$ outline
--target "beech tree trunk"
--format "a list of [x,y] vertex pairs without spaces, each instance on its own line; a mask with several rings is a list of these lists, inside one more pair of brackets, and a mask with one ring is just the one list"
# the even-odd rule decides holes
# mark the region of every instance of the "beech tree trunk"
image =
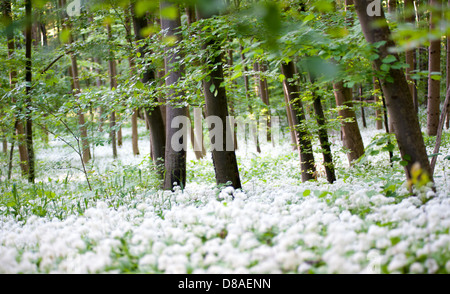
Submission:
[[[165,172],[164,189],[169,190],[173,189],[175,183],[183,188],[186,186],[186,163],[187,135],[186,128],[178,124],[174,124],[177,117],[182,117],[186,118],[189,116],[187,107],[176,107],[172,105],[178,102],[181,102],[183,98],[183,93],[178,90],[170,89],[169,92],[168,102],[166,106],[166,137],[165,160]],[[182,67],[178,64],[178,60],[181,60],[181,56],[175,45],[171,46],[166,46],[165,51],[165,60],[166,86],[174,86],[182,77]],[[177,6],[178,16],[174,19],[167,19],[161,16],[161,30],[167,30],[166,36],[178,38],[180,37],[179,33],[181,24],[179,9]],[[177,143],[183,147],[181,149],[175,148],[173,138],[178,132],[183,132]],[[162,0],[160,6],[161,10],[174,5]]]
[[[150,131],[151,151],[151,155],[154,163],[157,167],[157,171],[161,179],[164,177],[164,168],[162,168],[164,163],[166,139],[165,133],[165,127],[160,107],[155,107],[149,108],[145,108],[145,116],[147,119]],[[143,40],[145,38],[141,34],[141,30],[147,26],[147,22],[145,17],[137,17],[132,6],[133,23],[136,40],[137,41]],[[141,82],[145,84],[155,80],[155,71],[149,68],[143,75]],[[145,46],[139,48],[142,58],[148,50]],[[155,98],[149,96],[149,100],[154,103],[157,102]]]
[[[430,40],[429,53],[429,63],[428,67],[429,72],[428,77],[428,92],[427,115],[427,134],[434,137],[437,133],[439,123],[440,107],[440,81],[432,78],[433,73],[440,72],[440,58],[441,50],[440,46],[441,39]],[[430,5],[438,11],[431,10],[430,21],[430,30],[434,28],[440,18],[439,14],[441,5],[441,0],[430,0]]]
[[[88,136],[85,117],[80,107],[80,109],[77,114],[78,118],[78,125],[80,133],[80,137],[79,139],[81,142],[80,150],[83,163],[87,163],[91,158],[90,147],[89,148]],[[70,53],[71,65],[70,73],[72,77],[72,81],[73,93],[75,95],[79,93],[81,89],[80,85],[79,80],[78,68],[76,55],[74,53]],[[60,0],[60,7],[66,7],[66,0]],[[71,30],[71,26],[63,21],[63,26]],[[69,36],[69,42],[73,44],[73,37],[71,33]],[[63,11],[63,17],[68,17],[64,9]]]
[[33,123],[31,115],[32,111],[31,102],[31,94],[32,72],[32,50],[32,5],[31,0],[25,0],[26,28],[25,44],[26,49],[25,58],[26,58],[25,65],[25,81],[27,82],[26,89],[26,124],[25,128],[26,136],[26,144],[28,156],[28,181],[32,183],[35,181],[35,160],[33,142]]
[[258,86],[259,92],[259,94],[262,101],[266,106],[267,122],[267,141],[270,142],[271,140],[271,136],[270,129],[271,131],[270,113],[270,109],[269,92],[267,80],[266,78],[262,76],[267,70],[267,68],[264,62],[258,62],[257,64],[257,68],[260,74],[258,78],[259,88]]
[[[26,138],[24,125],[22,120],[16,117],[15,129],[16,139],[18,143],[20,166],[23,177],[24,176],[28,175],[28,154],[26,144]],[[13,58],[15,50],[14,30],[7,30],[6,32],[8,53],[8,57],[9,59]],[[11,5],[11,1],[2,1],[3,11],[3,15],[5,19],[7,24],[11,24],[13,20],[12,17]],[[11,89],[13,89],[17,82],[17,74],[16,69],[12,68],[9,73],[9,80]],[[14,104],[18,101],[13,97],[11,102]]]
[[[87,128],[84,114],[81,109],[78,112],[78,124],[80,132],[81,148],[83,162],[86,163],[91,159],[90,147],[89,146]],[[80,85],[79,80],[77,60],[75,55],[71,54],[72,72],[74,92],[74,94],[78,94],[81,88]]]
[[305,115],[302,102],[299,96],[300,88],[293,82],[289,82],[294,78],[295,70],[295,65],[293,61],[288,62],[290,63],[282,63],[281,70],[285,78],[283,84],[284,92],[290,105],[291,115],[296,137],[296,143],[300,158],[301,177],[303,182],[315,179],[315,172],[316,174],[315,164],[311,141],[308,133],[302,125],[305,121]]
[[325,169],[327,180],[330,184],[336,181],[335,170],[331,150],[331,145],[329,141],[328,134],[326,127],[326,119],[324,114],[320,96],[314,93],[314,110],[316,115],[316,119],[319,127],[318,134],[319,132],[319,140],[321,145]]
[[335,96],[336,104],[339,108],[338,114],[342,119],[341,131],[342,135],[343,146],[349,150],[349,153],[347,153],[347,157],[350,164],[355,160],[361,157],[364,153],[364,144],[361,135],[359,127],[357,122],[356,115],[353,109],[352,97],[352,93],[350,88],[344,87],[343,81],[338,81],[333,84],[334,92]]
[[[224,79],[223,64],[223,53],[210,55],[208,60],[205,61],[209,70],[209,79],[203,81],[203,89],[205,97],[206,113],[206,117],[217,117],[222,123],[221,138],[215,138],[215,140],[222,140],[221,145],[211,150],[217,185],[230,183],[236,189],[242,188],[239,173],[236,156],[233,143],[231,147],[227,149],[227,142],[233,142],[232,128],[227,118],[229,116],[226,90],[223,84]],[[203,46],[203,50],[213,50],[217,53],[221,51],[221,42],[216,38],[211,37]],[[207,18],[212,16],[201,11],[197,11],[200,18]],[[212,128],[212,124],[209,129],[211,134]]]
[[[248,72],[248,68],[245,62],[246,56],[245,58],[245,54],[242,53],[244,48],[241,44],[240,47],[240,52],[241,60],[244,64],[244,75],[243,73],[244,81],[246,99],[248,104],[248,110],[251,116],[253,117],[254,112],[251,104],[250,87],[250,81],[249,77],[247,73]],[[256,146],[256,150],[259,154],[261,152],[260,147],[259,141],[259,137],[257,132],[258,131],[254,129],[254,125],[251,125],[249,131],[249,136],[253,136]]]
[[[394,131],[396,136],[402,159],[408,163],[405,166],[406,179],[411,180],[411,169],[414,164],[418,163],[423,173],[428,175],[432,181],[432,176],[429,162],[418,119],[412,101],[410,90],[403,71],[399,69],[390,68],[389,73],[394,82],[383,80],[381,84],[386,101],[394,126]],[[389,48],[396,46],[391,38],[391,33],[387,23],[382,8],[380,16],[369,16],[366,9],[371,2],[370,0],[359,0],[355,2],[355,7],[359,18],[363,33],[367,41],[372,44],[383,41],[386,43],[378,48],[379,57],[373,63],[377,71],[381,70],[382,61],[387,55],[391,54],[399,60],[398,54],[389,51]]]
[[[113,108],[111,112],[109,121],[110,129],[110,136],[113,155],[113,158],[117,158],[117,146],[116,117],[116,113]],[[116,73],[116,63],[112,50],[109,50],[109,56],[108,65],[110,81],[110,89],[112,90],[117,88]],[[111,25],[109,24],[106,25],[107,29],[108,39],[110,42],[112,38]]]
[[133,153],[134,155],[138,155],[140,154],[139,150],[138,141],[139,140],[138,133],[138,108],[134,108],[136,109],[133,109],[133,113],[131,118],[132,128],[132,147]]
[[377,130],[381,130],[383,127],[383,111],[381,106],[380,91],[380,87],[377,79],[374,75],[373,77],[373,85],[375,93],[374,97],[374,101],[377,105],[376,109],[375,110],[376,124],[376,128]]

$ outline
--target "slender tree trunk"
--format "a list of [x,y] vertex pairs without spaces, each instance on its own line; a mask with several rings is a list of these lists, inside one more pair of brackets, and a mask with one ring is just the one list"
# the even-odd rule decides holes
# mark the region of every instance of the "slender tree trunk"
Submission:
[[[145,108],[145,116],[148,122],[148,126],[150,130],[151,154],[154,163],[157,167],[157,171],[160,177],[164,178],[164,169],[163,169],[165,153],[166,137],[165,127],[163,118],[160,107],[154,107],[152,108]],[[147,26],[147,23],[144,17],[137,17],[134,10],[132,6],[133,24],[137,42],[145,38],[141,34],[141,30]],[[153,69],[148,69],[143,75],[141,82],[145,84],[155,80],[155,73]],[[148,51],[148,47],[140,47],[139,51],[141,56],[145,56],[146,51]],[[156,102],[153,97],[149,97],[150,102]]]
[[[131,126],[132,134],[132,145],[133,155],[140,155],[138,143],[139,138],[138,133],[138,114],[140,108],[136,107],[132,109],[131,123],[132,127]],[[125,22],[126,34],[127,32],[126,38],[130,45],[130,48],[134,46],[133,42],[133,38],[131,30],[132,27],[131,22],[132,24],[131,6],[124,10],[125,16]],[[130,56],[128,59],[131,75],[136,75],[136,70],[135,66],[136,66],[134,57]]]
[[32,5],[31,0],[25,0],[26,26],[26,51],[25,56],[26,60],[25,71],[26,91],[27,98],[26,99],[26,144],[28,156],[28,181],[32,183],[35,181],[35,160],[33,142],[33,124],[32,117],[31,94],[32,72],[32,50]]
[[270,117],[270,109],[269,92],[267,79],[263,76],[264,74],[267,70],[266,65],[262,62],[258,62],[257,64],[257,68],[260,74],[258,78],[259,88],[259,92],[262,102],[266,105],[267,121],[267,141],[270,142],[271,140],[271,136],[270,132],[271,128]]
[[353,105],[351,95],[351,89],[344,86],[343,81],[338,81],[333,84],[334,92],[335,96],[336,104],[339,108],[338,115],[343,119],[341,127],[343,146],[349,150],[349,153],[347,154],[348,160],[350,164],[355,160],[361,157],[364,153],[364,146],[359,127],[357,122],[356,115],[353,109]]
[[367,126],[365,114],[365,110],[363,104],[364,101],[363,96],[363,92],[362,85],[359,85],[358,89],[358,93],[360,104],[361,117],[363,125],[364,128],[368,127]]
[[283,82],[283,87],[290,105],[291,115],[295,131],[296,139],[296,144],[300,158],[301,176],[303,182],[310,180],[315,179],[315,172],[316,174],[315,164],[311,141],[308,133],[302,125],[305,121],[305,115],[303,105],[299,96],[300,88],[293,82],[287,82],[294,78],[295,70],[295,65],[293,61],[288,62],[290,63],[282,63],[282,73],[285,78]]
[[[122,128],[120,125],[119,128],[117,131],[117,143],[118,147],[121,147],[123,145],[123,141]],[[120,120],[120,115],[118,114],[116,114],[116,124],[118,119],[119,122]]]
[[[187,107],[176,107],[172,105],[183,100],[183,94],[179,90],[169,89],[169,104],[166,105],[166,138],[165,161],[165,172],[164,189],[171,190],[174,188],[174,183],[184,188],[186,184],[186,160],[187,134],[184,127],[180,127],[179,124],[175,124],[176,118],[181,117],[188,118],[188,112]],[[178,63],[178,60],[181,60],[181,56],[175,45],[165,47],[165,60],[166,86],[175,86],[182,77],[182,69]],[[179,12],[179,8],[177,7],[178,16],[174,19],[167,19],[161,15],[161,30],[167,30],[167,36],[179,38],[181,23]],[[173,140],[174,136],[177,136],[179,132],[183,132],[176,145],[180,144],[181,148],[175,148]],[[165,1],[161,1],[160,6],[161,10],[172,5]],[[186,123],[185,121],[180,124]]]
[[291,140],[293,150],[297,150],[297,145],[295,132],[295,128],[292,117],[292,112],[291,107],[288,100],[288,93],[286,93],[286,89],[284,89],[285,104],[286,108],[287,118]]
[[[113,158],[117,158],[117,144],[116,117],[116,113],[114,109],[111,112],[109,121],[110,129],[110,136],[112,148],[113,156]],[[110,49],[109,54],[108,67],[109,71],[110,81],[110,89],[113,90],[117,88],[116,73],[116,61],[115,61],[113,52]],[[107,29],[108,39],[110,42],[112,38],[111,25],[109,24],[106,25]]]
[[[223,84],[224,79],[223,66],[223,53],[210,55],[209,60],[205,60],[209,71],[209,79],[203,81],[203,86],[205,98],[206,110],[206,117],[217,117],[222,123],[221,137],[214,140],[222,140],[220,148],[213,148],[212,153],[212,158],[214,166],[217,184],[226,184],[230,181],[232,186],[236,189],[242,188],[239,173],[236,156],[234,149],[234,142],[231,148],[227,148],[227,142],[233,142],[231,126],[228,120],[228,106],[226,90]],[[203,46],[203,50],[215,50],[217,53],[221,51],[220,45],[221,41],[215,38],[210,38]],[[207,18],[212,16],[207,15],[199,11],[198,14],[200,18]],[[212,130],[211,125],[210,130],[210,135]]]
[[[81,151],[83,164],[87,163],[91,158],[90,148],[89,145],[87,128],[84,114],[80,108],[77,114],[78,118],[78,124],[80,135],[81,147],[80,145]],[[74,95],[79,94],[81,89],[79,79],[77,59],[75,53],[70,53],[71,64],[71,68],[70,73],[72,76],[72,84]],[[60,7],[66,7],[66,0],[60,0]],[[63,21],[63,26],[70,30],[72,29],[71,26]],[[69,43],[73,43],[73,37],[70,32],[69,39]],[[68,17],[65,11],[63,9],[63,17]]]
[[[248,72],[248,68],[246,64],[245,63],[245,55],[242,53],[244,49],[242,45],[240,45],[240,50],[241,60],[244,64],[244,79],[245,91],[246,99],[248,104],[248,108],[249,114],[253,117],[254,112],[251,104],[250,89],[250,81],[249,77],[247,73]],[[260,149],[259,138],[256,130],[252,129],[255,126],[250,126],[249,135],[251,136],[253,135],[256,146],[256,150],[259,154],[261,151]]]
[[[189,108],[188,107],[188,112],[190,123],[190,138],[192,147],[197,160],[202,159],[206,154],[206,150],[204,145],[203,134],[203,130],[201,124],[197,126],[197,130],[195,125],[196,118],[201,120],[201,112],[199,112],[194,108],[193,114],[194,116],[194,124],[192,121]],[[197,20],[195,6],[193,5],[187,5],[185,8],[185,13],[188,26],[190,26]],[[234,110],[233,109],[232,104],[230,104],[230,111]],[[237,146],[235,140],[235,148]],[[231,52],[231,50],[228,51]]]
[[331,150],[331,144],[330,144],[326,127],[326,119],[324,114],[320,96],[314,93],[314,110],[316,115],[316,119],[319,127],[318,134],[319,132],[319,140],[321,145],[324,163],[325,170],[328,182],[332,183],[336,180],[335,171]]
[[[28,175],[28,153],[26,145],[26,138],[24,125],[22,120],[19,119],[17,114],[15,126],[15,132],[18,143],[19,154],[20,166],[23,177],[24,176]],[[14,34],[13,30],[7,30],[6,34],[7,38],[8,55],[8,59],[12,59],[15,51],[15,45]],[[3,14],[7,24],[11,24],[13,20],[12,17],[11,5],[11,1],[3,1]],[[16,84],[17,72],[13,67],[9,72],[10,88],[14,89]],[[12,102],[13,104],[17,103],[16,99],[12,96]]]
[[381,91],[377,78],[374,75],[373,77],[373,85],[375,93],[374,98],[374,102],[375,102],[377,106],[375,110],[376,124],[376,128],[377,130],[381,130],[383,127],[383,119],[382,114],[383,112],[380,105],[381,101],[379,92]]
[[[393,82],[383,81],[381,86],[386,99],[387,108],[390,110],[390,114],[395,128],[395,132],[402,159],[407,162],[405,169],[407,179],[411,180],[411,170],[414,164],[419,164],[423,173],[428,175],[432,181],[432,176],[425,146],[417,116],[415,113],[410,91],[403,70],[390,68],[389,75],[393,80]],[[386,43],[378,48],[379,58],[373,62],[376,70],[381,70],[382,60],[390,54],[399,59],[397,54],[389,51],[389,48],[396,47],[391,38],[391,34],[382,9],[380,16],[369,16],[366,9],[371,2],[370,0],[359,0],[354,2],[365,38],[371,44],[384,41]]]
[[133,113],[131,118],[132,128],[132,145],[133,153],[134,155],[138,155],[140,154],[139,150],[138,141],[139,140],[138,133],[138,108],[134,108],[136,109],[133,109]]
[[[99,115],[98,124],[99,124],[98,129],[99,132],[103,132],[104,117],[103,119],[104,111],[103,106],[100,106],[98,110],[99,111]],[[101,70],[97,68],[96,71],[96,72],[98,76],[96,78],[96,85],[99,90],[102,87],[103,83],[102,79],[100,78]],[[94,62],[100,65],[100,60],[98,57],[94,57]]]
[[[78,124],[80,132],[81,148],[83,162],[86,163],[91,159],[90,147],[89,146],[87,128],[84,114],[81,109],[78,112]],[[79,81],[77,59],[75,55],[71,53],[72,73],[74,90],[74,94],[78,94],[81,89]]]
[[[230,69],[233,67],[233,50],[229,48],[227,52],[228,54],[227,62]],[[231,116],[234,117],[235,117],[236,112],[235,110],[235,106],[234,102],[232,98],[230,98],[229,101],[229,111]],[[232,126],[234,127],[234,149],[237,150],[238,148],[237,132],[237,128],[236,126]],[[232,80],[233,88],[236,88],[237,86],[236,80]],[[230,77],[231,75],[231,70],[230,72]]]
[[[441,71],[440,67],[441,41],[440,39],[430,40],[429,53],[429,63],[428,86],[427,120],[427,131],[428,135],[432,136],[436,136],[439,123],[440,105],[440,81],[432,78],[433,73],[439,72]],[[441,0],[430,0],[430,4],[432,7],[430,19],[430,30],[434,28],[437,24],[440,17]]]

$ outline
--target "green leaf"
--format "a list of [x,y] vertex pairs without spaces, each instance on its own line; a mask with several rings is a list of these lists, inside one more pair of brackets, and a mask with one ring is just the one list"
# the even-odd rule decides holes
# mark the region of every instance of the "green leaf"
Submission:
[[395,56],[391,55],[387,55],[382,61],[384,63],[391,63],[396,61],[397,60]]
[[306,197],[310,195],[311,194],[311,190],[308,189],[303,192],[303,196]]
[[408,165],[408,161],[403,160],[398,163],[403,166],[407,166]]
[[209,88],[210,92],[213,93],[214,93],[215,87],[214,83],[213,85],[212,83],[211,86]]
[[375,53],[373,54],[372,54],[367,58],[371,61],[373,61],[379,58],[379,55]]
[[385,63],[383,63],[380,67],[381,70],[387,72],[389,71],[390,67],[390,65]]

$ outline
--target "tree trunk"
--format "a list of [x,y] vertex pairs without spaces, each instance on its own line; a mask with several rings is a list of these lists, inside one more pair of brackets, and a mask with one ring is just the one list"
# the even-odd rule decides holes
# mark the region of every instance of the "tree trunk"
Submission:
[[[233,51],[232,49],[228,49],[227,52],[228,54],[227,63],[230,69],[233,67]],[[234,102],[232,98],[230,98],[229,101],[229,111],[231,116],[234,117],[236,116],[235,106]],[[234,130],[234,149],[237,150],[238,148],[237,131],[237,127],[235,126],[233,126]],[[233,88],[236,88],[237,86],[236,80],[232,80]],[[230,78],[231,76],[231,70],[230,72]]]
[[316,171],[314,158],[311,141],[308,133],[302,125],[305,121],[305,115],[302,102],[299,96],[300,89],[295,83],[290,81],[294,78],[295,70],[295,65],[293,61],[288,62],[290,63],[282,63],[281,70],[285,78],[283,82],[283,87],[288,101],[290,105],[291,115],[296,137],[296,144],[300,158],[301,176],[303,182],[310,180],[315,179],[315,173]]
[[365,111],[363,103],[364,101],[363,96],[363,92],[362,85],[359,85],[358,88],[358,93],[360,104],[361,117],[363,126],[363,128],[366,128],[367,126],[365,114]]
[[293,149],[294,150],[298,149],[297,148],[297,145],[295,132],[295,128],[292,117],[292,112],[291,107],[288,100],[288,93],[284,92],[285,102],[286,111],[287,115],[287,119],[288,123],[290,136]]
[[[401,69],[396,69],[390,68],[389,75],[393,80],[393,82],[383,81],[381,86],[386,100],[386,104],[391,116],[395,128],[395,132],[402,159],[406,161],[405,170],[407,179],[411,180],[411,170],[414,164],[418,163],[424,174],[427,174],[432,181],[432,176],[425,146],[417,116],[414,110],[410,91],[404,73]],[[380,16],[368,16],[367,12],[367,8],[371,1],[369,0],[360,0],[355,2],[356,9],[364,35],[367,41],[372,44],[384,41],[384,45],[380,46],[378,50],[379,58],[373,62],[376,70],[380,71],[383,59],[390,54],[399,59],[398,55],[389,51],[389,48],[396,47],[391,38],[391,34],[382,9]]]
[[[186,162],[187,134],[185,126],[180,128],[180,124],[175,123],[178,117],[182,117],[187,119],[188,115],[187,107],[176,107],[172,105],[183,101],[183,93],[171,88],[169,91],[168,103],[166,106],[166,138],[165,161],[165,172],[164,189],[169,190],[173,189],[175,184],[184,188],[186,184]],[[175,86],[182,77],[182,73],[183,69],[178,65],[178,60],[182,60],[179,52],[176,48],[177,44],[170,46],[166,46],[165,51],[165,59],[166,87]],[[167,36],[179,38],[181,23],[178,7],[177,8],[178,16],[174,19],[167,19],[161,15],[161,30],[167,30]],[[161,1],[160,6],[161,10],[172,5],[165,1]],[[173,138],[182,132],[179,140],[174,142]],[[181,125],[185,125],[188,121],[184,120]]]
[[32,67],[32,58],[31,53],[32,47],[32,5],[31,0],[25,0],[26,26],[26,51],[25,56],[26,60],[25,67],[25,81],[27,82],[26,89],[26,126],[25,130],[26,134],[26,144],[28,156],[28,181],[34,184],[35,176],[35,160],[33,142],[33,123],[31,115],[32,112],[31,99]]
[[364,146],[359,127],[357,122],[356,115],[353,109],[353,105],[351,95],[351,89],[344,86],[343,81],[338,81],[333,84],[334,92],[335,96],[336,104],[339,108],[338,115],[343,119],[341,127],[343,146],[349,150],[349,153],[347,153],[348,160],[350,164],[355,160],[361,157],[364,153]]
[[[80,109],[78,113],[78,124],[80,132],[81,148],[83,162],[86,163],[91,159],[90,147],[89,146],[87,130],[84,113],[82,111],[80,105]],[[81,88],[80,85],[79,80],[77,60],[75,55],[71,53],[72,73],[74,90],[74,94],[78,94]]]
[[[117,142],[116,119],[116,113],[113,108],[111,112],[109,121],[110,129],[110,136],[112,148],[113,156],[113,158],[117,158]],[[110,80],[110,89],[113,90],[117,88],[116,73],[116,62],[112,50],[109,50],[109,56],[108,65]],[[111,25],[109,24],[106,25],[107,29],[108,39],[110,42],[112,38]]]
[[[209,60],[205,60],[209,73],[209,79],[203,81],[203,86],[205,98],[206,110],[206,118],[217,118],[221,123],[220,137],[215,137],[216,143],[219,139],[219,148],[213,148],[212,153],[212,158],[214,166],[217,185],[230,183],[236,189],[242,188],[239,173],[234,147],[234,142],[230,147],[227,143],[233,142],[231,127],[228,120],[228,108],[226,90],[223,84],[224,79],[223,66],[223,54],[210,54]],[[220,45],[221,41],[212,37],[203,45],[203,50],[215,50],[217,53],[221,51]],[[205,15],[200,10],[198,14],[201,19],[209,17],[212,15]],[[212,124],[209,129],[212,135]],[[217,129],[219,126],[215,126]]]
[[[427,117],[427,134],[431,136],[436,136],[439,123],[440,105],[440,80],[436,80],[432,78],[432,74],[436,72],[440,72],[440,58],[441,50],[440,46],[441,39],[430,40],[429,53],[429,59],[428,90]],[[430,0],[430,4],[432,7],[430,18],[430,30],[434,28],[437,24],[440,18],[439,14],[441,5],[441,0]],[[434,11],[435,8],[438,11]]]
[[132,145],[133,153],[134,155],[138,155],[140,154],[138,144],[139,137],[138,136],[138,108],[134,108],[136,109],[133,109],[133,113],[131,118],[132,128]]
[[[162,167],[164,163],[166,139],[165,132],[165,127],[160,107],[155,107],[151,108],[144,108],[150,131],[151,151],[151,155],[154,163],[157,167],[157,171],[160,178],[163,178],[164,174],[164,170]],[[144,17],[137,17],[134,10],[134,7],[132,7],[133,22],[136,41],[143,40],[145,37],[141,35],[141,30],[147,26],[147,23]],[[145,84],[155,80],[155,73],[153,69],[148,69],[143,75],[141,82]],[[140,47],[139,51],[142,57],[143,57],[148,49],[146,46]],[[156,102],[154,98],[150,97],[151,102]]]
[[380,96],[380,86],[376,77],[374,75],[373,78],[373,85],[375,93],[374,98],[374,102],[375,102],[377,106],[375,110],[376,124],[376,128],[377,130],[381,130],[383,127],[383,116],[382,118],[383,113],[382,109],[380,105],[381,101]]
[[[248,106],[248,111],[252,118],[254,113],[253,108],[251,103],[250,90],[250,82],[249,77],[247,73],[248,72],[248,68],[245,62],[245,55],[242,53],[244,48],[241,44],[240,46],[240,52],[241,60],[244,64],[244,75],[243,73],[244,78],[244,82],[246,99]],[[256,151],[259,153],[261,152],[259,142],[259,137],[256,131],[257,130],[252,129],[252,126],[250,126],[249,135],[252,136],[253,134],[256,147]]]
[[[136,107],[132,109],[131,123],[132,139],[132,145],[133,155],[140,155],[138,143],[139,138],[138,133],[138,117],[139,109],[140,108]],[[125,19],[125,23],[124,23],[126,31],[126,38],[130,45],[130,47],[133,47],[133,37],[131,31],[131,24],[132,20],[131,10],[131,6],[125,9],[124,8]],[[130,56],[128,59],[131,75],[134,76],[136,75],[135,60],[133,56]]]
[[319,129],[318,131],[319,135],[319,140],[321,145],[324,163],[325,170],[328,182],[332,183],[336,180],[334,164],[332,158],[331,148],[331,144],[330,144],[326,127],[326,119],[324,114],[320,96],[314,93],[314,109]]
[[[15,129],[16,137],[18,142],[19,154],[20,166],[23,177],[24,176],[28,175],[28,154],[26,144],[26,138],[24,126],[23,121],[16,116]],[[12,59],[15,51],[14,30],[7,30],[6,33],[7,39],[8,55],[8,59]],[[11,1],[3,1],[3,15],[5,19],[7,24],[11,24],[13,20],[12,16],[11,5]],[[14,89],[16,84],[17,72],[13,67],[9,72],[10,88]],[[18,101],[12,96],[12,103],[14,104]]]
[[259,92],[259,94],[262,101],[266,106],[267,120],[267,141],[270,142],[271,140],[271,136],[270,132],[271,128],[270,117],[270,109],[269,92],[267,80],[266,78],[262,76],[267,70],[266,65],[262,62],[258,62],[257,64],[257,68],[260,74],[258,78],[259,88],[258,86]]

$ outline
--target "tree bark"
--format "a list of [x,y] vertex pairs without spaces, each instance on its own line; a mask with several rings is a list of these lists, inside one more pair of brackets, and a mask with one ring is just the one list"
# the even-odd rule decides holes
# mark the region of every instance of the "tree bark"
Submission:
[[262,76],[267,70],[266,65],[262,62],[258,62],[257,64],[257,68],[260,74],[258,78],[259,88],[258,86],[259,91],[259,94],[262,101],[266,106],[267,118],[267,141],[270,142],[271,140],[271,136],[270,132],[271,128],[270,117],[270,109],[269,92],[268,83],[266,78]]
[[[250,81],[248,73],[247,75],[248,69],[247,65],[245,62],[245,58],[246,60],[245,54],[242,53],[244,48],[241,44],[240,47],[240,52],[241,60],[244,64],[244,72],[243,76],[244,78],[245,94],[248,107],[249,114],[253,117],[254,112],[253,109],[251,102],[250,89]],[[253,134],[256,147],[256,151],[259,153],[261,152],[259,142],[259,137],[256,131],[257,130],[252,129],[252,126],[250,126],[249,135],[252,136]]]
[[[440,46],[441,39],[430,40],[429,53],[429,63],[428,67],[429,72],[428,77],[428,92],[427,115],[427,134],[434,137],[437,133],[439,123],[440,103],[440,80],[432,79],[432,74],[441,71],[440,66],[440,58],[441,50]],[[432,8],[430,18],[430,30],[434,29],[440,17],[439,15],[441,6],[441,0],[430,0],[430,4]],[[433,10],[436,9],[437,11]]]
[[[165,127],[160,107],[155,106],[153,107],[144,109],[150,131],[151,151],[151,155],[154,163],[157,167],[157,171],[160,178],[164,178],[164,168],[162,168],[164,163],[166,139],[165,132]],[[147,26],[147,23],[145,17],[137,17],[132,6],[133,23],[136,41],[144,40],[144,36],[141,35],[141,30]],[[153,69],[149,69],[142,75],[141,82],[145,84],[155,80],[155,73]],[[142,58],[149,49],[145,47],[142,47],[138,50],[140,51]],[[153,98],[149,98],[153,103],[158,102]]]
[[[78,112],[78,124],[80,132],[81,148],[83,162],[86,163],[91,159],[91,155],[90,150],[88,139],[87,128],[84,114],[82,111],[80,105],[80,109]],[[72,72],[74,92],[74,94],[79,94],[81,89],[80,85],[79,80],[77,60],[75,55],[71,54]]]
[[[165,160],[165,172],[164,189],[169,190],[173,190],[175,183],[183,188],[186,186],[186,160],[187,134],[182,126],[174,124],[176,117],[182,117],[187,118],[189,114],[186,106],[178,107],[173,105],[182,101],[183,97],[183,93],[178,90],[171,89],[169,91],[168,103],[166,106],[166,137]],[[182,77],[182,66],[178,65],[178,60],[181,60],[181,56],[177,47],[178,40],[175,45],[165,47],[165,59],[166,87],[175,86]],[[161,30],[167,30],[166,36],[179,38],[181,23],[179,9],[177,6],[178,16],[174,19],[167,19],[161,15]],[[173,140],[174,136],[183,131],[178,143],[183,147],[180,149],[176,149]],[[160,6],[161,10],[172,5],[165,1],[161,1]]]
[[343,146],[349,150],[349,153],[347,153],[347,157],[350,165],[355,160],[361,157],[364,153],[364,144],[361,135],[359,127],[357,122],[356,115],[353,109],[353,105],[351,95],[351,89],[344,86],[343,81],[338,81],[333,84],[334,92],[335,96],[336,104],[339,108],[338,114],[342,119],[341,129],[342,135]]
[[31,102],[31,94],[32,72],[32,29],[32,5],[31,0],[25,0],[26,26],[26,51],[25,56],[26,60],[25,67],[25,80],[27,84],[26,87],[26,124],[25,128],[26,136],[26,144],[28,156],[28,181],[34,184],[35,178],[35,160],[33,142],[33,123],[31,115],[32,111]]
[[300,88],[293,82],[295,71],[295,65],[293,61],[288,62],[290,63],[282,63],[281,70],[285,78],[283,84],[284,92],[290,105],[291,115],[296,137],[296,143],[300,158],[301,177],[303,182],[315,179],[315,172],[316,174],[315,164],[311,141],[308,133],[302,125],[305,121],[305,115],[303,105],[299,96]]
[[138,108],[134,108],[136,109],[133,109],[133,113],[131,118],[132,128],[132,145],[133,153],[134,155],[138,155],[140,154],[139,150],[138,141],[139,140],[138,133]]
[[[110,129],[110,136],[113,155],[113,158],[117,158],[118,154],[117,153],[117,142],[116,119],[116,113],[114,109],[111,112],[109,121]],[[116,62],[112,50],[109,50],[109,56],[108,65],[110,81],[110,89],[113,90],[117,88],[116,73]],[[111,41],[112,37],[111,25],[107,23],[106,27],[107,27],[108,40]]]
[[[16,117],[15,127],[16,139],[18,143],[20,166],[23,177],[24,176],[28,175],[28,153],[26,145],[26,139],[25,130],[24,126],[23,121]],[[8,55],[8,59],[12,59],[15,51],[14,30],[7,30],[6,33],[7,39]],[[5,19],[7,24],[12,24],[13,18],[12,20],[11,1],[2,1],[3,9],[3,15]],[[12,68],[9,73],[10,88],[12,89],[15,88],[17,75],[16,69]],[[12,96],[12,102],[13,104],[17,103],[16,99]]]
[[[239,173],[236,156],[233,143],[232,148],[227,149],[227,142],[232,142],[233,138],[230,124],[227,118],[229,116],[226,90],[223,84],[224,79],[223,66],[223,53],[218,54],[212,54],[206,62],[209,73],[209,80],[204,80],[203,85],[206,108],[206,117],[217,117],[222,123],[221,138],[215,138],[215,140],[222,140],[220,148],[215,148],[211,150],[217,185],[230,183],[236,189],[242,188]],[[219,52],[221,51],[220,40],[212,36],[203,45],[203,50],[213,50]],[[199,11],[198,14],[200,18],[208,18],[212,16]],[[211,125],[210,130],[210,135],[212,130]]]
[[[432,181],[432,176],[429,162],[418,119],[414,110],[411,95],[403,70],[390,68],[388,75],[393,79],[393,82],[383,80],[381,85],[386,100],[386,104],[391,116],[395,128],[395,132],[402,159],[408,163],[405,166],[406,179],[411,180],[411,169],[415,162],[419,164],[424,174],[427,174]],[[380,46],[378,50],[379,58],[373,62],[376,70],[380,71],[383,59],[390,54],[399,59],[398,55],[389,51],[389,48],[393,48],[395,45],[391,38],[391,34],[382,9],[380,16],[369,16],[367,13],[367,6],[372,2],[369,0],[355,1],[355,5],[362,29],[364,35],[367,41],[372,44],[384,41],[384,45]]]
[[379,92],[381,91],[380,88],[380,86],[376,77],[374,75],[373,78],[373,85],[375,93],[374,98],[374,100],[377,105],[376,109],[375,110],[376,124],[376,128],[377,130],[381,130],[383,127],[383,116],[382,118],[383,113],[382,109],[380,105],[381,101]]
[[330,144],[326,127],[326,119],[324,114],[320,96],[314,93],[314,109],[319,129],[318,131],[319,135],[319,140],[321,145],[325,169],[327,180],[330,184],[336,181],[335,170],[331,150],[331,144]]

